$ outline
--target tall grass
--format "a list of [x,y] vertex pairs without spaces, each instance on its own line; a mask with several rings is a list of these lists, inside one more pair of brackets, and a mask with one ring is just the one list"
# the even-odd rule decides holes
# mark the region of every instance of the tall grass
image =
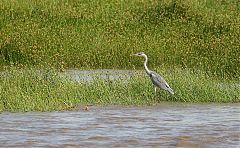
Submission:
[[78,82],[70,80],[69,78],[60,76],[57,71],[49,70],[38,70],[31,68],[24,69],[10,68],[3,73],[1,73],[0,82],[0,111],[43,111],[68,109],[76,104],[113,105],[150,105],[159,103],[162,101],[187,102],[240,102],[240,89],[239,91],[240,81],[222,80],[215,80],[200,72],[193,72],[189,70],[185,70],[175,69],[176,70],[161,69],[162,73],[175,92],[175,94],[171,95],[164,91],[159,89],[155,95],[154,93],[154,89],[151,82],[148,77],[140,76],[129,77],[128,79],[118,79],[116,80],[95,78],[93,81],[84,81]]
[[150,0],[140,1],[136,0],[126,1],[63,0],[0,0],[0,65],[28,65],[49,66],[59,68],[127,68],[140,67],[142,63],[138,60],[133,60],[128,56],[132,53],[138,51],[144,51],[151,57],[150,66],[159,67],[163,65],[171,67],[189,68],[208,72],[210,74],[222,77],[238,78],[240,74],[240,46],[239,42],[240,26],[240,5],[238,1],[232,0],[225,1],[217,0],[210,0],[206,1],[198,0],[191,1],[171,0],[166,0],[156,1]]

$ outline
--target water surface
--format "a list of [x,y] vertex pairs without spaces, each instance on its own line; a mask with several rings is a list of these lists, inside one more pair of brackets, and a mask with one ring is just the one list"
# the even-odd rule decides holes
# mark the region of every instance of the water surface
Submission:
[[204,104],[164,104],[148,107],[137,107],[133,106],[125,107],[117,106],[101,107],[91,106],[87,112],[81,108],[73,111],[55,112],[40,112],[12,113],[4,112],[0,114],[0,147],[165,147],[169,148],[174,147],[193,147],[214,148],[218,147],[229,148],[235,148],[240,146],[240,109],[239,104],[212,104],[208,105]]
[[88,70],[84,70],[72,69],[68,69],[61,73],[63,77],[64,76],[67,76],[71,78],[72,80],[77,81],[84,81],[93,80],[94,78],[107,79],[113,80],[118,79],[126,79],[124,80],[131,78],[131,77],[135,77],[140,75],[142,76],[146,76],[146,74],[144,70],[122,70],[110,69],[106,69]]

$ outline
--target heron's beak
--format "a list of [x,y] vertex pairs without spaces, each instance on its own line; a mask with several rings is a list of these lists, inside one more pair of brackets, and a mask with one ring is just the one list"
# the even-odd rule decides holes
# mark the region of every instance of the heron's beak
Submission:
[[137,54],[132,54],[129,56],[137,56]]

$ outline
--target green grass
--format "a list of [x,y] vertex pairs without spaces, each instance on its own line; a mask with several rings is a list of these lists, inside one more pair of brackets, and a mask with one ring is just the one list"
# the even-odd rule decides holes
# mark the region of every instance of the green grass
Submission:
[[[107,104],[130,105],[156,104],[162,101],[187,102],[240,102],[239,84],[240,72],[240,45],[239,41],[240,29],[240,3],[235,0],[209,0],[205,1],[199,0],[161,0],[157,1],[147,0],[143,1],[133,0],[116,1],[72,0],[0,0],[0,70],[5,71],[0,78],[0,111],[28,111],[35,110],[40,111],[68,109],[71,104],[96,104],[103,105]],[[149,57],[149,66],[159,69],[175,91],[174,97],[160,90],[157,95],[153,94],[153,88],[149,78],[140,76],[132,78],[128,81],[120,80],[115,81],[96,79],[90,83],[79,83],[61,78],[58,74],[57,70],[68,68],[91,69],[97,68],[124,69],[135,69],[142,68],[143,59],[130,57],[130,54],[143,50]]]
[[130,54],[137,51],[143,51],[147,53],[151,59],[150,66],[155,67],[165,66],[191,69],[205,71],[210,75],[217,76],[221,78],[238,78],[240,74],[240,46],[239,42],[240,26],[240,3],[235,0],[209,0],[205,1],[199,0],[166,0],[154,1],[150,0],[140,1],[136,0],[114,1],[107,0],[103,1],[67,0],[0,0],[0,66],[13,65],[18,65],[63,68],[121,68],[125,69],[134,67],[139,68],[143,64],[138,60],[129,57]]
[[93,81],[83,81],[79,82],[71,81],[69,78],[60,76],[58,72],[56,71],[46,69],[44,70],[37,70],[33,68],[20,69],[16,68],[7,68],[4,73],[1,73],[0,82],[0,111],[40,111],[63,110],[70,108],[76,104],[111,105],[151,105],[161,103],[161,101],[184,102],[217,102],[240,103],[240,89],[239,91],[240,81],[225,80],[214,79],[199,71],[195,72],[188,70],[183,70],[179,69],[169,70],[165,68],[159,69],[175,92],[175,95],[170,95],[166,92],[160,89],[155,96],[153,87],[149,78],[142,75],[132,77],[128,80],[124,79],[120,79],[113,81],[109,79],[101,79],[96,77]]

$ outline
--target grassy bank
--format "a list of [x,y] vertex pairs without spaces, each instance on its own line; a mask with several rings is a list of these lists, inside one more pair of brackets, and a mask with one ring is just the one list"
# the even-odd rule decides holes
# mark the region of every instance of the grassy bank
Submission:
[[240,74],[240,46],[239,42],[240,26],[240,5],[238,1],[234,0],[220,1],[222,0],[210,0],[206,1],[198,0],[193,1],[169,0],[156,1],[150,0],[141,1],[136,0],[126,1],[111,1],[107,0],[103,1],[67,0],[0,0],[0,65],[25,65],[30,66],[34,65],[61,68],[130,68],[143,66],[139,60],[133,60],[128,56],[132,53],[138,51],[145,51],[151,57],[150,66],[157,67],[162,65],[169,66],[195,69],[204,71],[215,76],[237,78]]
[[240,102],[240,91],[239,89],[240,81],[223,80],[215,80],[200,72],[192,72],[188,70],[183,70],[177,69],[173,70],[159,69],[167,80],[175,92],[175,95],[170,95],[164,91],[160,90],[158,92],[155,96],[153,87],[148,77],[142,76],[136,76],[132,77],[126,81],[126,79],[119,79],[114,81],[107,79],[103,80],[97,78],[92,81],[84,82],[76,82],[61,76],[55,71],[30,69],[22,69],[10,68],[5,73],[1,73],[0,82],[0,111],[44,111],[68,109],[78,103],[82,104],[107,105],[151,105],[159,103],[162,101],[187,102]]

